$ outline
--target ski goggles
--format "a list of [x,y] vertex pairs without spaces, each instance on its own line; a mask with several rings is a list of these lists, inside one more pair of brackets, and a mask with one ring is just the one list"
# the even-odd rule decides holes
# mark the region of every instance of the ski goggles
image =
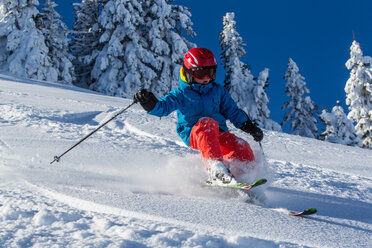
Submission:
[[192,76],[193,77],[201,80],[205,78],[207,76],[212,79],[213,78],[214,78],[216,73],[217,67],[218,66],[207,66],[205,67],[191,68]]

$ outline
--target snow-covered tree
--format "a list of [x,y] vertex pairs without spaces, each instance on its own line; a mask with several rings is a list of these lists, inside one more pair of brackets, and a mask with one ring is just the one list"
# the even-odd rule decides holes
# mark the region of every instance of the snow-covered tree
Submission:
[[232,12],[226,14],[223,18],[223,29],[219,36],[222,52],[220,56],[223,64],[226,71],[224,80],[225,86],[229,91],[232,97],[240,108],[242,108],[249,116],[253,120],[257,120],[257,108],[254,103],[253,90],[254,83],[254,78],[250,71],[249,66],[241,61],[241,58],[246,54],[245,45],[242,38],[236,29],[236,23],[234,19],[235,14]]
[[281,131],[281,126],[277,123],[269,118],[270,114],[270,110],[268,109],[267,104],[269,103],[269,99],[265,91],[265,87],[266,88],[268,84],[269,74],[269,70],[270,69],[266,68],[264,70],[260,72],[256,82],[255,83],[253,87],[253,94],[257,108],[257,112],[258,112],[256,121],[261,127],[269,130],[280,131]]
[[50,57],[52,65],[58,72],[58,82],[67,84],[71,84],[73,79],[74,74],[73,70],[73,66],[71,62],[73,58],[68,52],[68,46],[69,40],[67,36],[68,32],[67,26],[63,22],[60,15],[56,12],[55,7],[57,7],[56,3],[50,0],[44,0],[44,7],[39,15],[38,15],[36,24],[37,28],[41,30],[45,38],[45,43],[48,49],[48,56]]
[[346,67],[351,70],[350,75],[345,87],[346,97],[346,104],[349,105],[349,111],[348,118],[354,122],[356,122],[356,134],[362,136],[363,146],[372,149],[372,58],[368,56],[364,56],[359,43],[354,40],[350,49],[350,58],[346,63]]
[[92,76],[95,81],[89,88],[111,95],[115,95],[123,97],[131,97],[141,87],[152,90],[155,94],[164,94],[170,91],[175,85],[184,54],[193,45],[182,37],[183,30],[192,34],[190,16],[188,10],[179,6],[168,5],[166,0],[150,1],[126,0],[112,0],[105,3],[99,18],[99,26],[102,31],[99,41],[102,45],[94,65]]
[[190,19],[191,13],[186,7],[177,5],[167,4],[172,1],[158,0],[149,0],[144,2],[144,9],[145,13],[144,22],[145,37],[149,46],[149,51],[155,56],[156,64],[152,64],[152,68],[156,73],[156,78],[151,82],[150,89],[153,92],[159,95],[163,95],[167,93],[178,85],[179,73],[183,60],[184,54],[195,45],[186,39],[183,33],[185,33],[192,37],[195,34],[191,27],[192,23]]
[[310,93],[309,89],[306,86],[305,78],[299,73],[299,69],[296,63],[290,58],[287,67],[284,77],[285,80],[287,80],[286,87],[286,95],[290,97],[290,101],[286,102],[282,107],[282,109],[290,109],[285,115],[282,124],[283,127],[289,121],[291,125],[291,133],[302,136],[306,137],[315,138],[317,134],[317,121],[315,117],[314,117],[317,107],[314,103],[309,96],[303,97],[304,93]]
[[111,0],[104,4],[101,14],[98,19],[102,34],[99,40],[103,48],[99,51],[93,51],[98,53],[92,72],[92,77],[95,81],[90,86],[91,89],[110,95],[125,97],[131,97],[136,90],[141,86],[147,88],[151,85],[151,81],[156,77],[156,74],[149,65],[156,63],[155,56],[148,51],[146,41],[142,35],[143,13],[142,4],[137,0]]
[[251,119],[257,123],[261,127],[266,129],[279,131],[281,130],[280,126],[269,118],[270,112],[267,106],[269,100],[266,94],[265,89],[268,78],[269,70],[265,69],[261,72],[257,81],[256,82],[250,70],[248,65],[242,62],[241,59],[247,52],[244,48],[245,44],[242,38],[236,29],[236,23],[234,19],[234,13],[232,12],[226,14],[223,18],[223,29],[220,34],[220,45],[223,51],[221,55],[222,63],[226,71],[224,82],[232,97],[239,107],[245,111]]
[[48,55],[48,48],[45,43],[45,39],[43,34],[40,30],[36,28],[35,21],[39,13],[36,7],[40,3],[36,0],[0,0],[0,68],[13,74],[21,77],[51,81],[57,81],[58,77],[58,72],[52,65],[50,57]]
[[[230,84],[236,84],[237,80],[244,79],[245,84],[249,85],[253,85],[253,76],[250,71],[249,66],[244,63],[240,60],[246,53],[244,46],[247,45],[244,43],[242,38],[236,29],[235,13],[229,11],[223,18],[223,30],[221,31],[219,36],[222,52],[220,56],[225,69],[226,69],[224,84],[228,88],[234,87]],[[243,70],[245,72],[244,77],[241,77],[243,73],[242,74]],[[250,87],[244,87],[247,91]]]
[[88,87],[92,83],[91,78],[91,72],[98,53],[92,51],[100,51],[102,48],[99,42],[99,38],[101,34],[98,24],[98,20],[100,9],[102,6],[102,0],[82,0],[81,3],[74,3],[75,18],[73,27],[72,38],[69,48],[74,56],[73,64],[75,73],[75,79],[74,84],[83,87]]
[[337,101],[337,106],[333,107],[331,112],[328,112],[325,108],[319,118],[326,124],[326,129],[320,136],[321,139],[329,142],[342,144],[346,145],[357,146],[361,146],[361,139],[355,133],[355,129],[352,121],[348,119],[339,101]]

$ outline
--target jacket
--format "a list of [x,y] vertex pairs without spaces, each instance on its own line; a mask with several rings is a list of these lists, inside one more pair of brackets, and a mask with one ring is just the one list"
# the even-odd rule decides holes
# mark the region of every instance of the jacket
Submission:
[[177,109],[177,116],[178,120],[177,127],[177,133],[188,147],[189,146],[190,136],[193,126],[198,122],[200,118],[207,117],[212,118],[219,123],[219,128],[224,131],[228,131],[226,120],[230,120],[236,128],[241,128],[242,124],[249,119],[245,112],[238,107],[225,87],[214,82],[205,85],[197,84],[188,84],[182,76],[182,70],[179,82],[180,85],[158,101],[154,108],[150,111],[148,113],[159,117],[168,115]]

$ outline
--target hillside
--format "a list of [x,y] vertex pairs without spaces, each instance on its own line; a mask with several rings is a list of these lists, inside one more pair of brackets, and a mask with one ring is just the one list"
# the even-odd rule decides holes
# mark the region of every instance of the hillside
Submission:
[[[247,135],[238,130],[232,130],[250,142],[258,159],[255,170],[250,177],[266,176],[271,183],[256,189],[255,193],[266,200],[265,205],[245,203],[245,198],[231,191],[209,189],[201,186],[206,177],[199,154],[186,147],[176,133],[176,118],[174,114],[161,118],[148,115],[136,104],[62,158],[59,163],[50,164],[55,155],[59,155],[120,110],[130,104],[131,100],[106,96],[71,86],[66,86],[44,82],[18,79],[0,73],[0,247],[120,247],[372,247],[372,150],[351,147],[275,132],[266,132],[262,143],[264,155],[259,146]],[[316,206],[318,214],[305,218],[296,218],[286,214],[292,210],[301,210]]]

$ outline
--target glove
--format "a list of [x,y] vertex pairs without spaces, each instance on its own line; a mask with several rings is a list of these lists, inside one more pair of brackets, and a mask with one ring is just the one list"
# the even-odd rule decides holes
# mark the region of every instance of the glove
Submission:
[[157,104],[158,100],[153,93],[146,90],[147,89],[143,89],[135,93],[135,94],[133,98],[136,103],[140,103],[143,108],[147,111],[151,111],[155,106]]
[[258,127],[256,123],[254,123],[250,120],[249,120],[242,124],[241,130],[252,135],[252,136],[256,142],[260,142],[263,138],[264,135],[262,130]]

